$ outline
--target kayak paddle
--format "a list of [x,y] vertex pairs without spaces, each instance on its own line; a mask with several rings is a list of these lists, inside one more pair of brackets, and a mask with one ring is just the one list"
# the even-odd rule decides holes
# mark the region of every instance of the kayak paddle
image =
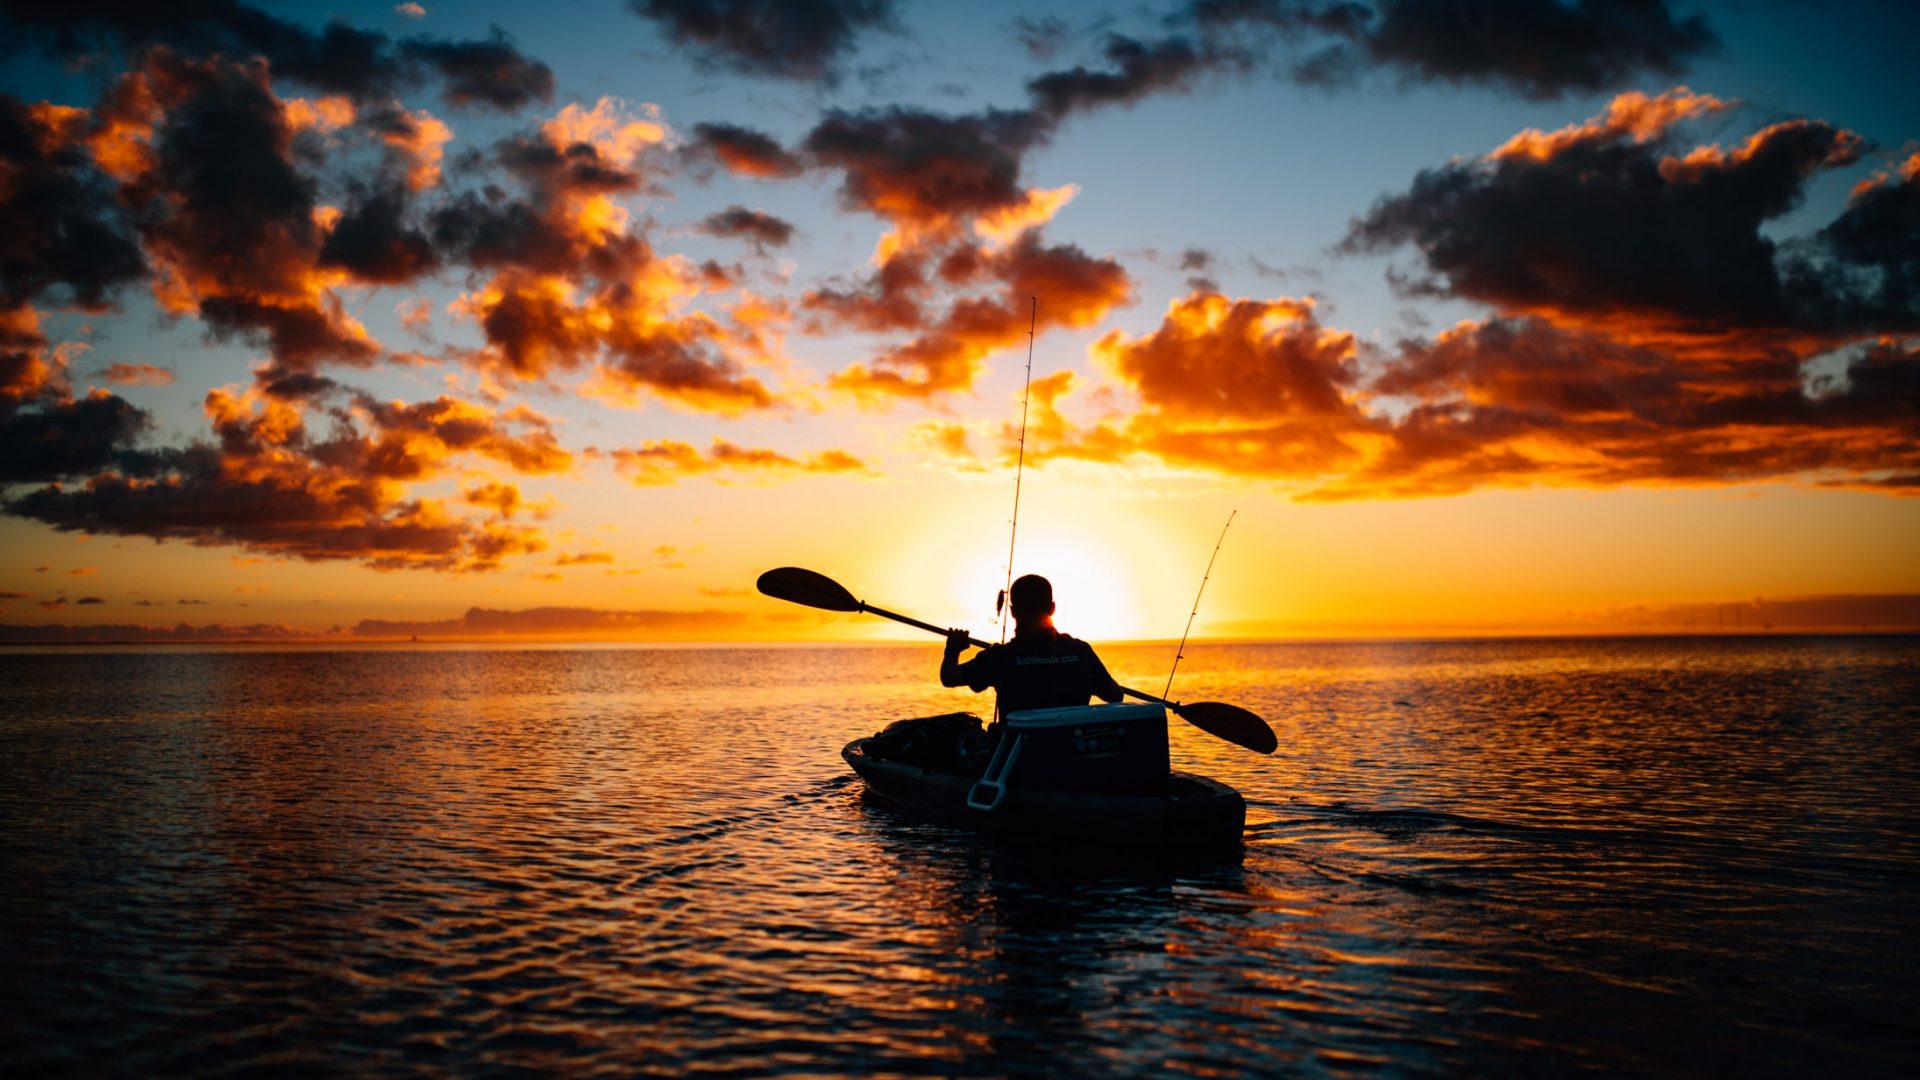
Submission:
[[[757,581],[758,590],[768,596],[821,610],[870,613],[945,637],[947,629],[865,603],[831,578],[805,568],[783,567],[764,572]],[[1163,705],[1180,718],[1207,733],[1262,754],[1271,754],[1277,747],[1277,736],[1259,716],[1244,708],[1220,702],[1178,703],[1123,686],[1124,693],[1137,699]],[[987,648],[989,643],[970,637],[968,643],[977,647]]]

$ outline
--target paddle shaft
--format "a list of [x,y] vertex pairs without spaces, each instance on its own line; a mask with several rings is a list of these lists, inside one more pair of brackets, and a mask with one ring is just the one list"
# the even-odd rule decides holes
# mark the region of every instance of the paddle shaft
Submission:
[[[949,631],[935,625],[874,606],[861,601],[859,610],[886,618],[945,637]],[[1167,699],[1129,688],[1121,687],[1125,694],[1140,700],[1165,706],[1179,713],[1180,705]],[[969,636],[967,640],[971,646],[983,648],[989,647],[989,643]]]
[[[860,602],[859,610],[863,612],[873,614],[924,630],[944,637],[948,635],[947,629],[916,619]],[[986,648],[991,644],[969,636],[966,641],[974,647]]]

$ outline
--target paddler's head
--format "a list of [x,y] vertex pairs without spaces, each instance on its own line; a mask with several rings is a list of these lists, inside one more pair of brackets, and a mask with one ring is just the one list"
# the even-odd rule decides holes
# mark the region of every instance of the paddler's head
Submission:
[[1025,575],[1012,582],[1009,594],[1009,604],[1016,623],[1016,633],[1025,631],[1050,627],[1055,608],[1051,584],[1046,578],[1036,575]]

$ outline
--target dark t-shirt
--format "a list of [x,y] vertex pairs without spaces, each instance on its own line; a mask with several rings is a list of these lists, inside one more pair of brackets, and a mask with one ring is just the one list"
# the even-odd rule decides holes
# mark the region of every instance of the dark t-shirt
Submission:
[[1018,635],[1011,642],[990,646],[957,667],[963,682],[976,692],[996,687],[1001,713],[1032,709],[1085,706],[1096,693],[1107,699],[1120,696],[1120,689],[1090,645],[1061,632]]

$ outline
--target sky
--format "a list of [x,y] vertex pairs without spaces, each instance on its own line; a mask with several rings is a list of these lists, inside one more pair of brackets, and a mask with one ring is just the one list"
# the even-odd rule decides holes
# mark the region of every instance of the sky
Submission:
[[1920,104],[1909,55],[1920,21],[1912,5],[1561,0],[1190,0],[1120,6],[838,0],[505,4],[0,3],[0,448],[0,641],[539,637],[711,641],[913,638],[880,619],[816,614],[756,594],[760,571],[793,564],[827,573],[869,602],[988,637],[1008,567],[1054,580],[1061,629],[1092,640],[1178,638],[1218,543],[1193,628],[1197,637],[1264,638],[1920,627]]

